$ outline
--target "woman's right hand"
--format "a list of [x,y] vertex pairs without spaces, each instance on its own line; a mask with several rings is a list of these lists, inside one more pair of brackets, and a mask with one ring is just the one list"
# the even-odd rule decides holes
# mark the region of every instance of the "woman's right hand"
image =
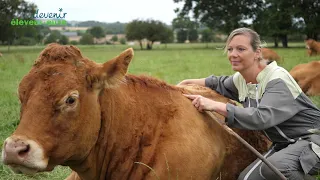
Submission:
[[205,86],[205,78],[200,78],[202,79],[187,79],[182,81],[177,84],[177,86],[185,85],[194,84],[202,86]]

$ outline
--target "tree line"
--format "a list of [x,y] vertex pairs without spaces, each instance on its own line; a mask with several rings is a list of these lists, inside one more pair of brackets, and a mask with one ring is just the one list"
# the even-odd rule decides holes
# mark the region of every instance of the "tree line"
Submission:
[[[240,27],[249,27],[255,29],[264,39],[273,40],[276,48],[281,41],[283,47],[288,47],[288,35],[304,36],[308,38],[318,39],[320,30],[320,0],[301,0],[297,1],[277,0],[173,0],[174,2],[183,3],[183,8],[175,10],[177,17],[172,20],[172,25],[170,26],[160,21],[151,19],[145,20],[136,19],[126,24],[117,22],[113,23],[104,23],[93,21],[78,22],[78,26],[94,26],[84,32],[77,32],[81,37],[80,44],[93,44],[93,37],[98,39],[108,34],[112,34],[125,33],[126,39],[119,39],[116,36],[112,37],[111,43],[117,41],[123,43],[127,40],[131,41],[135,40],[139,42],[141,49],[152,49],[154,42],[159,41],[166,44],[176,41],[179,43],[188,42],[197,42],[199,38],[203,42],[211,42],[216,40],[214,34],[228,34],[234,29]],[[47,25],[35,26],[12,26],[10,22],[14,19],[32,20],[37,8],[35,4],[26,2],[25,0],[0,0],[0,44],[13,45],[11,44],[26,45],[31,45],[44,43],[57,42],[64,44],[69,43],[67,38],[57,31],[51,31]],[[148,41],[145,48],[142,43],[145,38]],[[190,13],[194,17],[189,17]]]
[[320,32],[320,0],[298,0],[294,1],[282,0],[172,0],[177,3],[183,3],[183,7],[175,10],[179,17],[183,17],[188,16],[192,11],[193,18],[213,30],[222,32],[228,34],[234,29],[241,27],[250,27],[256,30],[261,36],[272,37],[277,48],[278,44],[278,41],[282,41],[283,47],[287,47],[288,39],[288,35],[297,33],[306,35],[306,38],[311,38],[317,40]]
[[149,49],[152,49],[152,46],[155,41],[161,41],[161,42],[166,44],[167,43],[173,42],[173,38],[174,38],[172,29],[167,26],[166,24],[156,20],[134,20],[126,25],[126,36],[127,40],[137,40],[139,43],[141,49],[143,49],[142,41],[143,39],[147,39],[148,41],[146,45],[147,47],[145,48]]

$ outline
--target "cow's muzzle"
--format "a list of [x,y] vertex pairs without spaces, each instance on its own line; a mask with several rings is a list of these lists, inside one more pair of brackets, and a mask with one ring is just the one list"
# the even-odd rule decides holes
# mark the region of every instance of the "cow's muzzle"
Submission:
[[3,147],[2,156],[2,160],[4,164],[9,165],[12,170],[17,173],[32,174],[33,174],[39,171],[44,171],[46,168],[48,164],[48,158],[45,157],[44,154],[43,148],[36,142],[32,140],[18,136],[11,136],[5,140]]

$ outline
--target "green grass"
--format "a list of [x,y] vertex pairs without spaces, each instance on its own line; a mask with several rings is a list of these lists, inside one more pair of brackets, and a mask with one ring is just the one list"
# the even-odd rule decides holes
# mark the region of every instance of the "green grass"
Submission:
[[[135,54],[134,59],[129,68],[129,73],[138,75],[143,74],[153,76],[162,79],[171,84],[176,84],[184,79],[191,78],[199,78],[206,77],[212,74],[219,75],[228,75],[234,73],[231,68],[225,54],[223,54],[223,43],[210,44],[208,49],[205,44],[174,44],[154,46],[154,50],[150,51],[144,50],[142,52],[138,46],[134,46]],[[44,46],[20,47],[11,47],[9,53],[6,47],[0,47],[0,52],[3,53],[3,57],[0,57],[0,144],[1,148],[4,140],[13,132],[19,121],[19,104],[17,96],[17,88],[18,84],[22,78],[28,71]],[[320,56],[310,58],[306,56],[306,51],[303,43],[292,43],[288,49],[278,48],[274,50],[285,59],[280,65],[289,70],[297,64],[304,63],[314,60],[320,60]],[[84,56],[101,63],[106,61],[117,55],[128,47],[123,45],[111,46],[100,45],[96,46],[78,46],[81,50]],[[15,175],[5,166],[0,163],[0,180],[37,179],[64,179],[70,172],[69,168],[61,167],[56,168],[53,172],[47,173],[42,173],[38,175],[32,176]],[[320,108],[320,96],[310,98]],[[268,45],[272,45],[270,42]]]

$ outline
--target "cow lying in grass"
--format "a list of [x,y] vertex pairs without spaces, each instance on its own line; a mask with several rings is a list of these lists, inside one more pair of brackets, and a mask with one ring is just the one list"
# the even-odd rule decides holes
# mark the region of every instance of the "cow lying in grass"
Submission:
[[[43,50],[30,71],[21,81],[19,87],[19,97],[21,105],[20,123],[15,131],[4,143],[2,156],[4,164],[9,165],[15,172],[29,174],[44,171],[50,171],[57,165],[69,166],[74,172],[66,179],[135,179],[192,179],[215,179],[220,176],[225,180],[236,179],[240,172],[257,157],[226,132],[221,125],[207,115],[197,111],[189,100],[181,94],[199,94],[226,103],[228,99],[207,88],[176,87],[151,77],[128,75],[127,70],[133,56],[133,50],[129,49],[104,64],[98,64],[82,56],[80,50],[73,46],[63,46],[56,44],[50,44]],[[259,151],[263,152],[268,148],[269,142],[257,131],[236,131]],[[215,113],[217,119],[222,117]]]

